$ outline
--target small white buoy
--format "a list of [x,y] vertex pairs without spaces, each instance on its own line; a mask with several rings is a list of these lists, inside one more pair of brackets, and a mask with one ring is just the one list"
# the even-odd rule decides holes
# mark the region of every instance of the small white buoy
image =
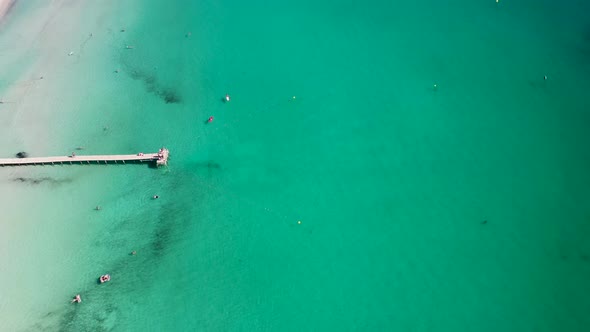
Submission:
[[292,99],[296,99],[296,96],[293,96]]
[[300,225],[301,223],[300,219],[297,223]]
[[226,102],[229,102],[230,101],[230,97],[229,94],[226,94],[225,99]]

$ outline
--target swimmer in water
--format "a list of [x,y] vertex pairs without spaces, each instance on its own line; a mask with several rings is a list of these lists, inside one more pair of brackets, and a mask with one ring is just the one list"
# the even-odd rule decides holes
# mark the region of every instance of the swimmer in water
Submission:
[[158,195],[154,195],[153,198],[153,199],[157,199],[160,197]]

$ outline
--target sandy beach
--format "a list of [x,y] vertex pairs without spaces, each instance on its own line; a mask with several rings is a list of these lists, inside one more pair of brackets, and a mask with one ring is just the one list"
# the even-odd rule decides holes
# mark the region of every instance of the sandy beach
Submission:
[[[99,4],[86,1],[23,1],[1,0],[0,5],[1,28],[0,35],[1,65],[5,70],[0,85],[0,112],[2,157],[10,158],[20,151],[39,156],[67,155],[79,147],[90,149],[100,147],[97,143],[104,134],[103,128],[105,119],[98,114],[99,108],[89,107],[91,96],[104,99],[104,90],[99,89],[113,79],[115,65],[113,54],[117,54],[118,32],[122,23],[100,19],[116,11],[116,1],[104,1]],[[95,169],[23,168],[1,168],[0,173],[0,198],[5,208],[0,223],[0,318],[4,329],[17,330],[30,328],[30,319],[37,320],[41,308],[59,308],[84,279],[91,280],[95,277],[80,278],[71,273],[72,267],[89,255],[89,246],[75,247],[94,232],[92,227],[82,227],[78,221],[94,217],[92,210],[107,188],[96,188],[92,183],[102,176],[118,177]],[[47,326],[58,323],[51,319],[42,319]],[[132,22],[132,18],[119,15],[127,25]],[[100,150],[96,153],[111,153],[115,151]],[[75,181],[79,184],[75,187],[69,187]]]
[[0,22],[1,22],[3,18],[15,3],[17,1],[15,0],[0,0]]

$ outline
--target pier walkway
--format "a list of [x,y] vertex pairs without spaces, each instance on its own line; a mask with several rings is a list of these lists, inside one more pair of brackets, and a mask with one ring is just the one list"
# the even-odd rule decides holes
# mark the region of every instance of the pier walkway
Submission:
[[103,164],[114,163],[139,162],[154,163],[158,166],[167,165],[169,153],[168,149],[162,148],[156,153],[140,153],[133,155],[77,155],[73,153],[69,156],[41,157],[12,158],[0,159],[0,166],[14,166],[37,165],[52,165],[75,164]]

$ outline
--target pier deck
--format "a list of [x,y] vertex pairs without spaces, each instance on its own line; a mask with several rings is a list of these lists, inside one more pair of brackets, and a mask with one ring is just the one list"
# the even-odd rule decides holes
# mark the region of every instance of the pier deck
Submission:
[[75,155],[65,156],[43,157],[12,158],[0,159],[0,166],[14,166],[37,165],[51,165],[74,164],[103,164],[114,163],[139,162],[154,163],[159,166],[167,164],[169,153],[167,149],[163,148],[157,153],[140,153],[133,155]]

